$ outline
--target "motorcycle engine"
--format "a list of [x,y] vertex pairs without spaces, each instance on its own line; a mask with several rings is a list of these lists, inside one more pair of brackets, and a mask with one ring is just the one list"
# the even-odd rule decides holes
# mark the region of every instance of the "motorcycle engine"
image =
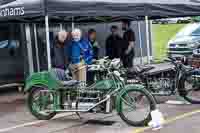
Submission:
[[77,109],[82,110],[88,110],[90,108],[94,107],[91,111],[91,112],[102,113],[110,113],[113,109],[112,104],[113,100],[110,100],[113,98],[111,98],[107,101],[101,104],[100,104],[97,106],[95,105],[105,98],[104,95],[105,92],[96,90],[86,90],[88,89],[79,91],[78,102],[74,103],[74,107]]
[[157,93],[161,92],[165,92],[169,93],[173,86],[172,87],[173,81],[170,80],[172,79],[166,78],[157,78],[159,79],[154,79],[150,81],[149,80],[149,84],[151,88],[154,92],[159,92]]
[[147,84],[148,82],[148,86],[153,93],[163,94],[164,95],[168,95],[173,91],[175,83],[173,82],[175,82],[174,78],[171,73],[167,72],[168,73],[163,72],[165,73],[161,73],[157,75],[151,75],[148,79]]

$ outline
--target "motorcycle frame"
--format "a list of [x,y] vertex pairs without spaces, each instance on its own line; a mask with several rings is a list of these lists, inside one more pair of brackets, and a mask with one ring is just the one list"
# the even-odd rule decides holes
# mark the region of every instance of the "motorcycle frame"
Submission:
[[[69,91],[71,90],[66,90],[62,88],[60,88],[57,90],[46,90],[41,91],[42,93],[45,92],[51,93],[53,96],[53,110],[45,110],[50,112],[54,111],[52,112],[88,112],[96,107],[101,104],[105,102],[107,102],[112,99],[110,98],[113,96],[120,95],[121,90],[125,87],[125,84],[119,79],[120,78],[115,75],[115,74],[111,72],[111,74],[110,72],[111,78],[114,82],[114,87],[117,88],[109,92],[105,95],[104,94],[104,99],[103,99],[91,107],[85,110],[80,110],[62,109],[60,107],[62,104],[60,100],[61,98],[60,99],[61,94],[60,93],[59,95],[60,91],[57,91],[60,90],[65,91]],[[96,83],[92,84],[91,86],[87,87],[89,89],[93,87]],[[80,89],[78,88],[77,88],[75,89]],[[107,104],[106,106],[108,106]]]
[[[191,71],[192,70],[186,70],[186,68],[182,67],[185,65],[181,64],[178,64],[172,63],[175,67],[172,69],[175,73],[176,71],[174,79],[175,81],[173,86],[174,86],[171,91],[171,93],[167,95],[167,94],[151,93],[152,95],[157,96],[167,96],[176,95],[180,88],[179,86],[181,78],[187,74],[187,73]],[[145,81],[145,85],[146,85],[148,89],[149,87],[149,86],[147,82],[148,78],[145,78],[147,77],[145,76],[149,74],[142,74],[140,76],[143,82],[144,81]]]

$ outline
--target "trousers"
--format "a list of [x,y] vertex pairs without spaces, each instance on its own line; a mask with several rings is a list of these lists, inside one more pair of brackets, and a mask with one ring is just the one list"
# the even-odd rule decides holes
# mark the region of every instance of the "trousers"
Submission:
[[81,62],[77,64],[70,64],[69,67],[71,71],[73,80],[83,81],[86,82],[86,77],[87,79],[86,74],[86,70],[87,72],[86,65],[83,63]]

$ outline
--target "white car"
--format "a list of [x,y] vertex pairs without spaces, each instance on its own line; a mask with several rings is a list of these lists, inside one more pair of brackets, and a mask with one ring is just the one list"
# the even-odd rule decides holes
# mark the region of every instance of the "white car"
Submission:
[[171,39],[168,43],[168,52],[169,56],[173,56],[173,57],[182,55],[187,56],[191,55],[193,50],[199,48],[200,46],[200,23],[192,23],[194,24],[189,24],[187,25],[178,32],[175,37]]
[[166,24],[170,24],[183,23],[187,23],[191,22],[191,17],[179,17],[177,18],[172,18],[158,19],[153,21],[153,23]]

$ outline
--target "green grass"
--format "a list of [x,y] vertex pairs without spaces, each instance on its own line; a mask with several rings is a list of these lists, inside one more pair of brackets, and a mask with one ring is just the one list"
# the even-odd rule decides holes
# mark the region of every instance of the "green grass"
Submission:
[[153,34],[153,55],[155,60],[158,61],[162,61],[167,55],[167,44],[170,39],[175,36],[178,31],[186,25],[184,24],[153,24],[153,30],[152,28]]

